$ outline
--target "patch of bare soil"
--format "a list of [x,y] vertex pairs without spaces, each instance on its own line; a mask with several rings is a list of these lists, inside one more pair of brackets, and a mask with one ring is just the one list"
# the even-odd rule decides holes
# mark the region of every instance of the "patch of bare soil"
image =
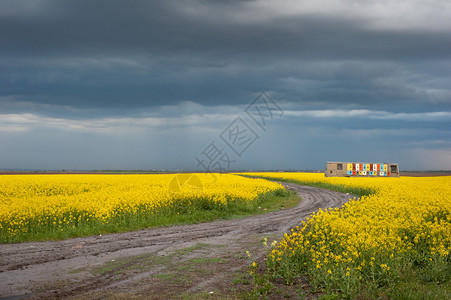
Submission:
[[[261,244],[266,236],[269,245],[273,240],[278,240],[309,215],[320,208],[341,207],[351,196],[323,189],[292,184],[283,184],[296,192],[303,199],[295,208],[239,219],[219,221],[192,225],[155,228],[126,233],[104,235],[60,241],[0,245],[0,298],[13,299],[29,298],[34,299],[64,298],[77,299],[172,299],[183,298],[192,299],[205,298],[220,299],[241,298],[243,291],[249,290],[249,279],[245,276],[249,263],[253,260],[261,261],[269,249]],[[290,297],[282,290],[280,297]],[[251,258],[245,252],[249,251]]]

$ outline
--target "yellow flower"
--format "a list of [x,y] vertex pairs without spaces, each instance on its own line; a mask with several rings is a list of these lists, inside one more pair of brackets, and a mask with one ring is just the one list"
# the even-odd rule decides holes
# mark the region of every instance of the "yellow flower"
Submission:
[[[51,229],[61,230],[61,227],[68,226],[75,228],[81,224],[96,222],[107,224],[112,223],[120,217],[133,215],[152,215],[155,211],[171,207],[195,205],[197,201],[210,201],[212,206],[225,207],[234,200],[252,202],[260,195],[285,188],[280,184],[261,179],[252,179],[230,174],[199,174],[178,174],[103,175],[99,174],[77,175],[1,175],[0,186],[0,239],[6,243],[11,236],[21,233],[45,231]],[[174,214],[181,214],[178,210]]]
[[[390,266],[379,261],[379,257],[391,259],[411,253],[416,245],[427,245],[422,251],[431,255],[449,256],[451,240],[451,218],[451,180],[451,176],[383,178],[364,178],[326,177],[321,173],[246,173],[249,175],[277,179],[296,181],[308,184],[318,183],[336,185],[347,188],[372,190],[370,195],[348,201],[339,209],[320,210],[307,217],[305,221],[300,220],[299,225],[291,234],[286,234],[277,247],[277,260],[288,259],[293,255],[301,255],[306,257],[308,265],[319,268],[326,257],[337,267],[353,266],[352,268],[364,272],[367,265],[373,266],[378,265],[390,275]],[[374,253],[379,253],[376,258]]]

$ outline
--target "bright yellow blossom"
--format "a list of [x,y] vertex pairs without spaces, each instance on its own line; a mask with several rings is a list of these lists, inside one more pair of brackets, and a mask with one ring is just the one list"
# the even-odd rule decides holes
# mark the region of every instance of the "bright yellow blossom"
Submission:
[[[148,216],[158,211],[173,209],[175,215],[193,207],[213,206],[218,208],[225,207],[234,201],[242,201],[251,202],[260,195],[283,188],[280,184],[261,179],[251,179],[229,174],[182,174],[182,181],[174,174],[117,175],[93,174],[82,175],[77,174],[63,175],[0,175],[0,242],[6,242],[17,234],[32,234],[41,228],[58,231],[67,226],[75,228],[81,223],[94,222],[109,224],[127,215],[144,215]],[[195,177],[197,181],[183,182],[186,178]]]
[[350,200],[339,209],[321,209],[303,221],[298,221],[301,225],[292,230],[273,250],[268,257],[268,261],[273,270],[278,270],[278,264],[288,260],[296,264],[301,261],[300,267],[309,269],[314,273],[331,271],[358,278],[380,274],[377,276],[390,276],[390,262],[397,258],[408,257],[412,252],[435,257],[442,257],[445,261],[449,259],[451,244],[451,176],[425,177],[367,178],[326,177],[322,174],[314,173],[247,173],[246,175],[301,182],[309,184],[329,184],[346,188],[365,191],[369,194],[358,199],[351,195]]

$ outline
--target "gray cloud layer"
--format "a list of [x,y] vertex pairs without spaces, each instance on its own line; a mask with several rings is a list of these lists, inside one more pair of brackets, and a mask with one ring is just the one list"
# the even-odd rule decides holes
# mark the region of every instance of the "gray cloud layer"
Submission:
[[[78,107],[138,107],[171,103],[189,100],[212,104],[227,103],[243,103],[250,93],[265,89],[274,90],[287,99],[298,101],[321,101],[339,103],[365,104],[371,102],[446,101],[449,106],[449,58],[451,51],[450,31],[445,23],[437,28],[398,28],[390,24],[401,12],[386,20],[388,29],[377,25],[377,14],[372,18],[364,6],[358,11],[363,14],[328,14],[327,10],[314,13],[304,12],[289,14],[271,12],[279,5],[266,1],[234,1],[230,2],[208,1],[139,1],[131,3],[124,1],[40,1],[33,2],[6,1],[0,20],[2,79],[4,85],[0,93],[5,96],[36,96],[33,101],[51,104],[66,104]],[[339,10],[347,11],[344,3]],[[418,23],[429,20],[417,19]],[[426,83],[423,78],[433,79]],[[439,71],[434,64],[442,66]]]
[[[419,1],[311,1],[307,2],[259,0],[253,1],[55,1],[4,1],[0,5],[0,134],[6,134],[16,145],[23,144],[30,124],[35,128],[48,128],[61,126],[77,134],[89,131],[105,138],[105,127],[128,133],[134,128],[143,134],[143,128],[190,128],[187,144],[204,141],[200,128],[208,126],[219,130],[262,90],[270,91],[272,96],[283,104],[288,113],[284,132],[278,132],[279,136],[290,136],[297,126],[326,126],[344,134],[345,130],[365,130],[365,134],[380,139],[386,130],[435,130],[434,138],[419,135],[415,149],[431,148],[433,143],[443,158],[449,156],[450,144],[439,142],[447,139],[451,101],[451,26],[451,4],[446,1],[423,2]],[[16,147],[10,143],[0,155],[0,163],[10,161]],[[316,162],[334,158],[325,152]],[[160,149],[163,161],[173,160],[164,151]],[[184,140],[178,134],[170,133],[171,140]],[[145,161],[146,155],[134,155]],[[119,155],[124,166],[127,160]],[[248,167],[257,168],[257,161]],[[139,147],[150,147],[154,142]],[[59,142],[50,138],[50,144]],[[324,143],[315,140],[319,147]]]

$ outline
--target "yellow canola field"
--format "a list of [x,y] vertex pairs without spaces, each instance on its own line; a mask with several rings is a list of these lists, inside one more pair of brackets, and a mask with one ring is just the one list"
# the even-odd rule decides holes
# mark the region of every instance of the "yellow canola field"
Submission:
[[262,194],[283,188],[281,185],[263,180],[255,180],[227,174],[148,174],[133,175],[93,174],[83,175],[73,174],[64,175],[0,175],[0,233],[4,239],[21,233],[31,232],[39,227],[58,229],[69,225],[75,228],[79,223],[92,221],[107,223],[125,214],[136,213],[149,215],[157,211],[161,212],[167,209],[178,209],[182,211],[190,205],[207,205],[226,206],[231,200],[251,201]]
[[249,173],[249,175],[300,181],[306,183],[320,183],[339,185],[345,187],[370,189],[374,192],[368,196],[364,196],[359,200],[347,202],[341,209],[320,210],[287,235],[273,250],[269,257],[277,268],[288,260],[302,262],[301,269],[310,267],[329,276],[341,270],[344,276],[361,274],[359,278],[376,274],[389,274],[391,258],[395,256],[409,257],[415,260],[428,258],[431,262],[435,256],[445,261],[449,260],[451,241],[451,176],[433,177],[367,178],[326,177],[322,174],[314,173]]

